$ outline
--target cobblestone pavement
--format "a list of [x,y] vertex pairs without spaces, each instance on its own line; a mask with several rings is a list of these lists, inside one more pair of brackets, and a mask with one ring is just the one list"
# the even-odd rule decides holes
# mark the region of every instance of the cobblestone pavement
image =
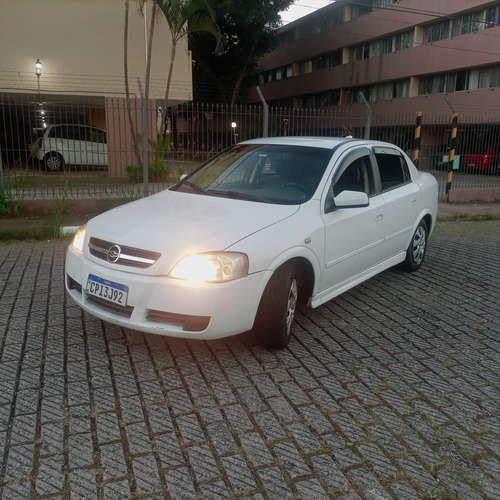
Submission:
[[289,349],[268,352],[249,334],[212,342],[181,341],[123,330],[83,314],[64,294],[63,270],[66,242],[26,242],[0,245],[0,498],[61,498],[286,499],[381,499],[385,498],[500,499],[500,221],[439,223],[423,267],[417,274],[389,271],[315,310],[301,310]]

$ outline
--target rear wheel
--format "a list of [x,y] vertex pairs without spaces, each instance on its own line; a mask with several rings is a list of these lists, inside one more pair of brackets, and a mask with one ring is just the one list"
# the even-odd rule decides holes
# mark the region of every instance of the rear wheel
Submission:
[[284,348],[289,342],[297,304],[299,291],[297,277],[297,268],[291,264],[285,264],[276,270],[266,288],[261,300],[256,320],[255,329],[263,345],[270,348]]
[[45,170],[48,171],[55,172],[63,170],[65,165],[64,158],[58,153],[53,153],[51,152],[46,155],[44,159]]
[[428,233],[428,229],[425,220],[421,220],[414,233],[408,247],[405,260],[402,264],[402,268],[411,272],[415,271],[419,269],[424,259],[427,247]]

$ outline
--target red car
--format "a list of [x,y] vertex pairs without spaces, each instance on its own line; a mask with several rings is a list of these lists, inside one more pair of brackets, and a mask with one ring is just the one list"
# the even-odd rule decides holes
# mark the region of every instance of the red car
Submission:
[[469,173],[479,173],[500,174],[500,156],[498,147],[488,146],[483,154],[470,154],[464,155],[461,167],[462,171]]

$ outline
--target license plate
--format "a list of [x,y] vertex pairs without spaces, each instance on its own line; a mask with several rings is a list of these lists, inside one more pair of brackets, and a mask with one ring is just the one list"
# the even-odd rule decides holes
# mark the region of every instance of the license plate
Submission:
[[107,280],[91,274],[89,274],[87,282],[86,293],[93,296],[103,299],[122,306],[127,306],[128,287],[124,285]]

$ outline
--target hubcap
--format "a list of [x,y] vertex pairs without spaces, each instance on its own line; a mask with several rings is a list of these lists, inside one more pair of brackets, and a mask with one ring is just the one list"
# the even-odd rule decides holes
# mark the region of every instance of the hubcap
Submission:
[[286,335],[290,336],[298,297],[298,292],[297,283],[294,278],[290,287],[288,298],[286,316]]
[[420,226],[417,229],[414,235],[412,245],[412,256],[414,261],[417,265],[421,263],[423,259],[425,253],[426,243],[426,232],[424,228]]
[[60,162],[59,158],[52,156],[47,159],[47,167],[51,170],[59,170],[60,166]]

